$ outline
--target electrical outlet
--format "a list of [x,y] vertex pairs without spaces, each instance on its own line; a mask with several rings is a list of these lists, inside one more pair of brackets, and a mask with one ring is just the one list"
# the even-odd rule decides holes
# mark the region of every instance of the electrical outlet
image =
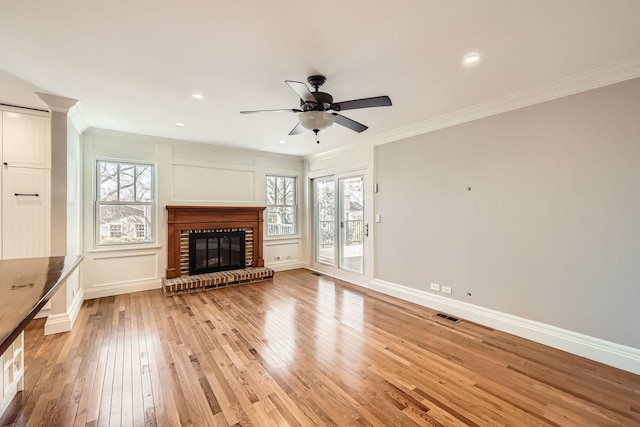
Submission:
[[442,286],[441,289],[442,292],[446,294],[452,294],[452,288],[447,286]]
[[430,289],[436,291],[440,291],[441,288],[439,284],[435,283],[430,283]]
[[290,255],[286,255],[286,259],[290,259],[293,257]]

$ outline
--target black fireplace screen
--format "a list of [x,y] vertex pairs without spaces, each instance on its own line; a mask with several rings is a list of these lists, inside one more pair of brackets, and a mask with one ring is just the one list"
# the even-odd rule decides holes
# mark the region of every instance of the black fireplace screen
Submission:
[[201,232],[193,232],[189,234],[189,275],[245,268],[245,231],[241,230],[239,231],[223,231]]

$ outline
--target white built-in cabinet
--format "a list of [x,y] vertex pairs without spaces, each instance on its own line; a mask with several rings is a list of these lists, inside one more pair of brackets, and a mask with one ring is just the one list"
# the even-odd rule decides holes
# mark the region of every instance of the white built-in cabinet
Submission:
[[4,259],[48,256],[50,251],[50,216],[48,210],[50,203],[50,170],[8,166],[3,168],[2,179],[2,255]]
[[2,156],[3,164],[12,167],[37,168],[50,170],[51,166],[51,117],[4,111],[2,119]]
[[[49,115],[12,110],[1,111],[0,130],[0,144],[2,156],[2,168],[0,176],[1,203],[0,208],[0,258],[5,259],[50,256],[50,245],[51,145],[51,120]],[[0,377],[0,417],[17,393],[24,388],[24,334],[22,333],[0,357],[1,372]]]
[[0,359],[2,370],[0,377],[2,381],[2,386],[0,404],[0,416],[2,415],[13,399],[18,391],[24,390],[24,333],[21,333],[12,344],[4,353]]

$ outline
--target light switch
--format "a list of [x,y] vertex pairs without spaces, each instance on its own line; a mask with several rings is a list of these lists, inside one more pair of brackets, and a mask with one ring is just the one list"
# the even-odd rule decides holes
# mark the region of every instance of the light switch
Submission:
[[375,217],[376,224],[377,223],[381,223],[381,216],[380,214],[376,214]]

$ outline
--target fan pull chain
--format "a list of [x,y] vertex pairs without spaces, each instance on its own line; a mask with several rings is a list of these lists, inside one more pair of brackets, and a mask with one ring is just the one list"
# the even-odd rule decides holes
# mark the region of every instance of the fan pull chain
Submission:
[[318,133],[319,135],[319,129],[314,129],[313,132],[315,133],[316,139],[316,143],[318,144],[320,143]]

